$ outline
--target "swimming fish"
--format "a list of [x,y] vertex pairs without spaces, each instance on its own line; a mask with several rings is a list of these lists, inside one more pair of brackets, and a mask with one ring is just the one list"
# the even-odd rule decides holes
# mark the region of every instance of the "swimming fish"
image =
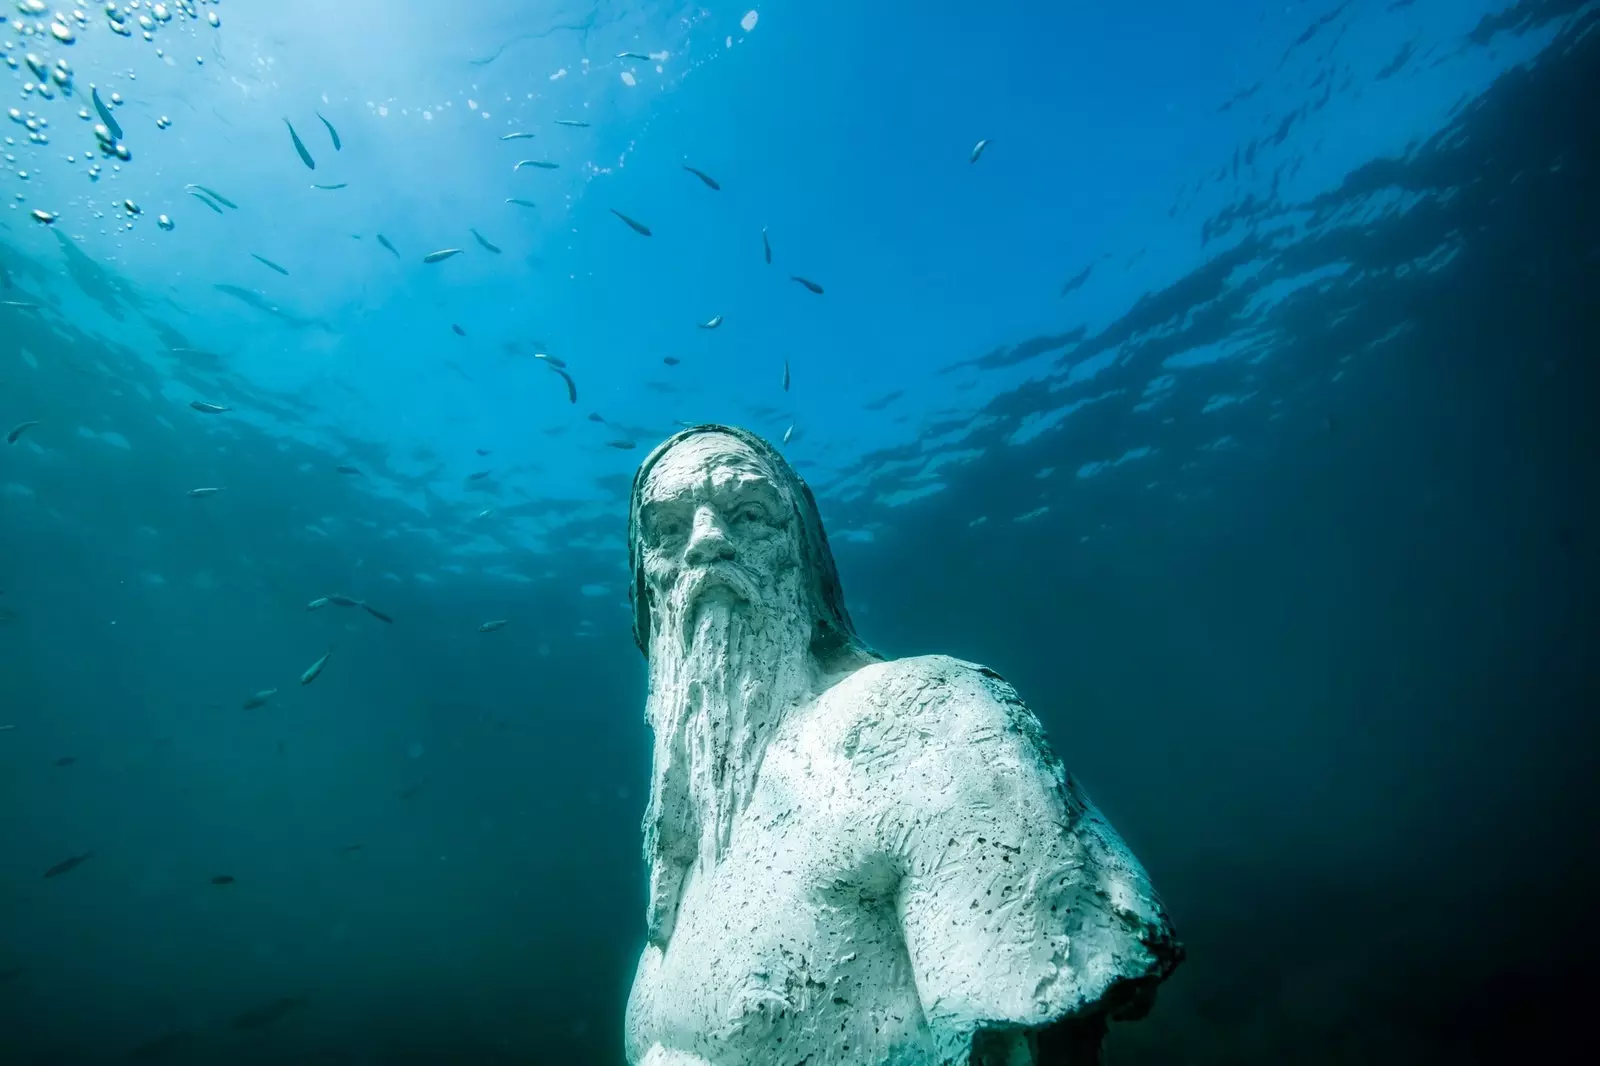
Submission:
[[648,237],[652,236],[652,231],[645,225],[614,209],[610,209],[613,214],[623,221],[636,232],[644,236]]
[[555,356],[544,353],[534,353],[533,357],[545,361],[554,368],[565,368],[567,365],[564,361]]
[[336,472],[345,475],[361,476],[362,472],[359,468],[348,464],[340,464],[335,467]]
[[393,618],[363,602],[359,605],[371,615],[381,621],[388,624],[393,624]]
[[452,323],[451,328],[453,332],[462,337],[466,336],[464,329],[459,325]]
[[390,241],[382,234],[378,233],[375,238],[380,245],[394,254],[396,258],[400,258],[400,255]]
[[323,670],[332,653],[332,648],[307,669],[300,677],[299,682],[302,686],[309,684],[319,676]]
[[622,52],[617,54],[615,58],[622,59],[632,59],[644,61],[649,61],[651,57],[649,55],[632,52]]
[[37,421],[25,421],[12,428],[6,438],[8,444],[15,444],[22,435],[30,428],[41,423]]
[[224,213],[221,207],[201,192],[196,189],[188,189],[189,193],[210,208],[219,215]]
[[795,430],[795,425],[791,424],[783,434],[782,441],[785,444],[789,443]]
[[508,620],[496,620],[486,621],[478,627],[478,631],[486,633],[496,631],[504,627],[508,624]]
[[314,189],[332,191],[346,188],[348,183],[337,183],[335,184],[314,184],[310,186]]
[[474,229],[469,227],[469,230],[480,245],[487,250],[495,254],[501,254],[502,249],[490,242]]
[[422,261],[426,264],[437,263],[462,253],[463,250],[458,248],[446,248],[429,253],[423,257]]
[[680,364],[680,360],[676,357],[668,356],[663,358],[663,363],[668,366],[676,366]]
[[513,132],[502,135],[499,139],[502,141],[510,141],[524,139],[531,139],[535,137],[535,134],[528,132]]
[[237,205],[225,197],[213,190],[201,185],[191,183],[186,186],[186,190],[192,191],[197,190],[226,207],[233,209],[237,209]]
[[707,174],[702,171],[690,166],[684,165],[683,169],[696,176],[710,189],[720,191],[720,184]]
[[217,875],[210,878],[210,884],[220,886],[235,883],[236,878],[230,875]]
[[334,605],[344,607],[355,607],[360,605],[360,602],[353,598],[340,594],[330,594],[326,599]]
[[991,143],[990,139],[981,139],[973,148],[969,159],[969,163],[976,163],[986,148]]
[[791,280],[796,281],[813,293],[820,295],[825,291],[822,286],[806,278],[798,276],[791,276]]
[[330,601],[330,597],[324,596],[315,599],[309,602],[306,607],[307,611],[317,610],[324,606],[328,605]]
[[113,141],[121,142],[123,136],[123,131],[115,118],[99,96],[97,88],[91,86],[91,96],[94,107],[102,122],[110,134]]
[[52,878],[70,872],[90,857],[92,853],[86,853],[82,855],[71,857],[57,863],[49,868],[42,876],[46,879]]
[[607,446],[613,448],[620,450],[632,450],[636,448],[636,444],[633,440],[613,440],[607,442]]
[[592,412],[587,416],[589,421],[601,424],[605,424],[605,418],[597,412]]
[[284,121],[291,135],[294,147],[302,162],[310,169],[314,170],[317,166],[288,119],[285,116]]
[[723,323],[723,316],[719,314],[713,317],[706,322],[700,324],[699,328],[710,330],[718,328]]
[[276,687],[271,689],[261,690],[256,692],[246,699],[242,705],[242,709],[249,710],[258,709],[266,704],[277,692]]
[[791,378],[789,361],[785,358],[784,363],[783,379],[782,383],[784,392],[790,391]]
[[534,208],[537,206],[534,202],[520,198],[506,198],[504,203],[530,208]]
[[341,139],[337,131],[331,123],[318,112],[317,116],[322,122],[330,135],[333,146],[336,151],[340,151],[342,147]]
[[474,453],[481,457],[491,454],[490,449],[476,448]]
[[256,259],[269,268],[285,276],[289,276],[289,271],[280,265],[255,253],[250,253],[252,257]]
[[772,261],[772,251],[768,237],[767,227],[763,227],[762,232],[762,241],[765,261],[769,266]]
[[472,481],[481,480],[487,477],[492,472],[489,470],[479,470],[468,475],[467,480]]
[[205,413],[220,413],[232,410],[228,407],[219,405],[199,400],[191,400],[189,406],[193,409]]
[[519,170],[526,166],[529,166],[542,169],[558,169],[560,164],[551,162],[534,160],[529,159],[527,160],[522,160],[515,164],[514,171]]
[[570,403],[576,404],[577,400],[577,392],[574,380],[571,377],[566,371],[552,365],[551,367],[552,371],[558,374],[565,382],[567,386]]
[[569,127],[586,128],[590,127],[590,123],[583,121],[573,120],[555,119],[555,124]]
[[221,492],[223,488],[217,487],[198,487],[188,491],[187,495],[196,498],[214,495]]

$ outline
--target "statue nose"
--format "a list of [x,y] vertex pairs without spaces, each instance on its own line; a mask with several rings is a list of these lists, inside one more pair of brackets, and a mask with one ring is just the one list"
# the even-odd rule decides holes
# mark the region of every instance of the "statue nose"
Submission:
[[710,508],[701,506],[695,515],[693,529],[686,550],[686,561],[695,565],[703,565],[722,560],[731,560],[734,556],[734,549],[721,522]]

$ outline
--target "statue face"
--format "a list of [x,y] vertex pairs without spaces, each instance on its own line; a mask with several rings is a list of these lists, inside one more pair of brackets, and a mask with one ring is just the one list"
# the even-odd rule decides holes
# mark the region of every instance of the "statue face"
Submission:
[[776,606],[780,578],[800,565],[794,504],[759,457],[740,440],[720,433],[705,433],[685,439],[660,458],[648,475],[641,494],[639,525],[645,581],[657,597],[669,595],[686,611],[702,600],[721,597],[748,606]]

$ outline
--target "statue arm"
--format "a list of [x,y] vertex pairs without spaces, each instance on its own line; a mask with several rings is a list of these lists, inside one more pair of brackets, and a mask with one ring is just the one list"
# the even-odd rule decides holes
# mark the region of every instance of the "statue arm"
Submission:
[[917,731],[894,816],[886,819],[904,873],[896,903],[920,999],[944,1061],[966,1063],[1002,1034],[1025,1040],[1038,1066],[1091,1063],[1106,1017],[1134,1017],[1149,1009],[1155,988],[1183,957],[1164,909],[1136,858],[1050,753],[1037,720],[997,674],[947,659],[942,671],[924,687],[916,711]]

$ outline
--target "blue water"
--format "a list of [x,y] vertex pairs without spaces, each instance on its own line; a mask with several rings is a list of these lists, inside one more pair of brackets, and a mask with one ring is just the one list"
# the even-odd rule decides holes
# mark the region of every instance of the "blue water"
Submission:
[[[734,422],[774,440],[817,493],[857,627],[886,654],[951,653],[1003,671],[1153,874],[1190,950],[1152,1016],[1112,1033],[1117,1063],[1476,1062],[1553,1048],[1586,952],[1596,621],[1593,477],[1597,338],[1600,4],[1578,0],[1399,0],[1015,5],[250,2],[124,6],[120,36],[100,5],[30,11],[6,7],[0,339],[0,456],[0,1062],[622,1062],[621,1013],[643,935],[639,819],[649,778],[643,671],[627,613],[627,486],[641,456],[684,422]],[[97,142],[91,85],[121,128],[127,162]],[[355,607],[306,605],[335,592],[368,603],[392,622]]]

